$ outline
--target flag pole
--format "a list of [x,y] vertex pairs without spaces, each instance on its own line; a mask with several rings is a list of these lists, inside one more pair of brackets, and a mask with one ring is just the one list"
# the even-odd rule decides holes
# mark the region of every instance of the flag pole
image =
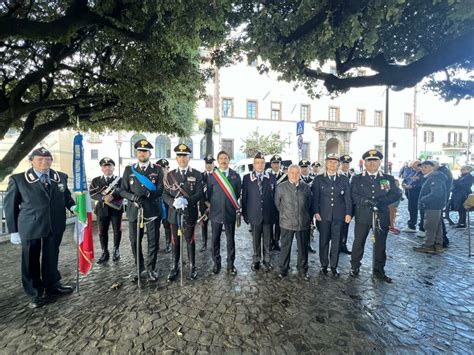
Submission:
[[[79,229],[79,225],[76,220],[75,224],[76,232],[76,241],[77,245],[76,256],[76,292],[79,296],[80,293],[79,280],[79,262],[80,254],[79,233],[80,233]],[[77,216],[76,219],[77,221]]]

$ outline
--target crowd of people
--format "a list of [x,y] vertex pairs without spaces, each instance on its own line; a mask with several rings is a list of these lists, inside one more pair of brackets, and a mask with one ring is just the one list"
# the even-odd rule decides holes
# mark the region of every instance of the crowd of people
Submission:
[[[471,191],[472,180],[471,167],[464,166],[458,179],[454,180],[448,168],[431,160],[414,160],[400,171],[400,181],[380,170],[383,154],[374,149],[365,152],[359,162],[359,174],[349,167],[353,159],[349,155],[326,154],[324,165],[304,159],[283,169],[280,155],[274,155],[270,160],[271,169],[265,170],[265,156],[259,152],[253,158],[253,171],[241,178],[229,165],[230,155],[221,150],[215,159],[211,154],[204,158],[204,173],[189,166],[191,148],[181,142],[174,149],[178,168],[172,170],[167,159],[150,162],[153,145],[144,138],[135,144],[137,162],[126,167],[122,177],[114,175],[115,162],[109,158],[100,159],[102,175],[94,178],[89,187],[95,205],[102,253],[97,264],[120,261],[121,227],[125,200],[127,204],[130,245],[137,269],[132,279],[144,278],[150,282],[158,281],[157,267],[161,224],[165,235],[165,252],[172,254],[172,265],[166,280],[174,282],[182,271],[182,242],[186,247],[186,276],[190,281],[199,277],[196,262],[196,244],[201,243],[200,252],[206,252],[210,243],[214,274],[220,273],[223,263],[220,252],[221,234],[225,234],[227,248],[225,264],[228,275],[237,276],[235,234],[242,221],[248,225],[253,245],[251,270],[269,272],[276,269],[279,278],[286,278],[289,272],[292,243],[296,238],[297,254],[296,268],[301,279],[309,281],[308,252],[318,252],[311,247],[311,235],[319,233],[320,276],[338,278],[339,253],[350,254],[350,277],[359,276],[367,238],[371,234],[373,238],[372,270],[374,279],[389,283],[393,281],[385,272],[387,235],[401,233],[395,224],[397,209],[404,196],[408,199],[409,220],[401,232],[416,233],[425,240],[415,251],[430,253],[442,253],[449,243],[442,215],[447,206],[459,213],[457,228],[466,228],[466,212],[463,203]],[[59,247],[65,229],[66,209],[74,211],[75,203],[67,186],[67,175],[51,170],[52,154],[44,148],[37,148],[30,155],[32,167],[24,173],[12,175],[5,198],[6,221],[13,240],[20,240],[22,247],[22,281],[25,292],[31,299],[30,306],[36,308],[45,305],[44,295],[61,295],[71,293],[73,288],[62,284],[58,266]],[[349,224],[355,219],[352,251],[347,247]],[[113,251],[109,252],[108,241],[110,224],[113,231]],[[277,265],[273,265],[271,251],[277,252]],[[198,226],[201,230],[201,242],[195,239]],[[142,249],[142,241],[145,235],[147,241],[145,254]],[[211,239],[208,244],[209,226]]]

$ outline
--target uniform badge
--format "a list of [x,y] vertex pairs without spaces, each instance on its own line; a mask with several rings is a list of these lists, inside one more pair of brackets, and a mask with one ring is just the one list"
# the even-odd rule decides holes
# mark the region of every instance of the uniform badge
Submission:
[[187,177],[187,181],[191,183],[195,183],[196,182],[196,178],[192,176],[188,176],[190,177]]
[[390,182],[388,180],[384,179],[383,179],[381,180],[380,181],[380,188],[383,190],[389,190],[390,188]]
[[60,183],[57,185],[60,192],[64,192],[65,191],[65,187],[64,184]]

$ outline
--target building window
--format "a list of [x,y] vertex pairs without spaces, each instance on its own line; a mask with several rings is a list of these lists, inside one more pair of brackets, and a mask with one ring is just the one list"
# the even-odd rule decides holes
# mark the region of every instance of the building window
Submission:
[[91,149],[91,160],[98,160],[98,149]]
[[213,108],[213,97],[212,95],[208,95],[207,97],[206,95],[205,104],[205,108]]
[[357,124],[360,126],[365,126],[366,124],[366,111],[363,109],[357,109]]
[[453,144],[457,142],[457,136],[456,132],[449,132],[448,135],[448,143],[453,143]]
[[180,138],[179,140],[179,143],[182,143],[187,145],[191,150],[191,154],[189,156],[191,160],[193,157],[193,150],[194,152],[193,146],[193,142],[192,138],[188,137],[184,138]]
[[302,146],[302,159],[312,160],[310,158],[310,143],[306,142],[304,142]]
[[310,112],[310,105],[306,104],[302,104],[300,107],[300,120],[306,121],[309,122],[311,121]]
[[329,107],[329,121],[339,121],[340,119],[340,108],[338,107]]
[[434,141],[434,132],[432,131],[424,131],[424,137],[423,141],[426,143],[433,143]]
[[410,113],[405,113],[404,116],[404,128],[409,128],[409,129],[413,128],[412,118],[412,114]]
[[131,151],[130,156],[132,157],[136,157],[136,151],[134,147],[135,145],[139,140],[146,139],[146,137],[142,134],[136,133],[138,134],[134,134],[131,138],[131,142],[130,140],[131,147],[130,145]]
[[469,142],[467,143],[473,144],[474,142],[474,135],[472,132],[469,136]]
[[381,127],[383,127],[383,111],[377,110],[376,110],[374,114],[374,126]]
[[253,100],[248,100],[247,103],[247,118],[254,119],[258,118],[257,117],[257,101]]
[[225,117],[233,117],[233,99],[231,98],[223,98],[222,101],[222,116]]
[[234,157],[234,140],[232,139],[221,139],[221,144],[222,150],[226,151],[229,154],[231,161]]
[[459,132],[458,135],[458,142],[463,142],[463,140],[462,137],[463,139],[462,133],[463,132]]
[[101,135],[99,133],[95,132],[91,132],[90,135],[89,142],[92,143],[101,143]]
[[279,102],[271,102],[271,120],[281,120],[281,103]]
[[168,159],[172,158],[171,157],[171,142],[169,137],[162,135],[160,135],[156,138],[155,143],[155,157],[159,159],[163,158]]

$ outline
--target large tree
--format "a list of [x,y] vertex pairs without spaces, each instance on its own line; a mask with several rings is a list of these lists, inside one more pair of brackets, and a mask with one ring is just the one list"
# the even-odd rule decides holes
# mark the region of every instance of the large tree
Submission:
[[231,13],[233,9],[230,0],[159,1],[111,0],[91,1],[83,0],[33,1],[1,1],[0,9],[0,139],[3,139],[8,130],[14,129],[20,132],[18,138],[0,162],[0,180],[13,171],[21,159],[52,131],[79,125],[81,129],[101,130],[106,128],[173,133],[184,136],[191,131],[195,103],[203,89],[203,84],[207,73],[202,69],[200,48],[217,46],[225,37],[232,23]]
[[259,130],[255,128],[255,130],[248,134],[246,138],[242,140],[243,144],[240,148],[246,155],[249,159],[250,158],[254,157],[257,152],[259,152],[265,155],[276,154],[281,154],[283,150],[285,145],[288,144],[288,140],[282,138],[280,132],[272,132],[268,135],[260,134]]
[[[251,60],[259,56],[266,62],[259,67],[261,71],[272,69],[280,72],[283,79],[296,82],[304,87],[315,96],[346,91],[351,88],[384,85],[402,88],[411,87],[428,77],[427,85],[445,98],[458,100],[472,97],[474,93],[474,79],[472,72],[474,65],[474,6],[472,0],[361,0],[357,1],[337,0],[270,0],[254,1],[248,0],[244,9],[247,13],[246,26],[239,32],[241,41],[250,56]],[[329,69],[328,63],[335,63],[334,68]],[[433,75],[442,72],[441,76]]]

